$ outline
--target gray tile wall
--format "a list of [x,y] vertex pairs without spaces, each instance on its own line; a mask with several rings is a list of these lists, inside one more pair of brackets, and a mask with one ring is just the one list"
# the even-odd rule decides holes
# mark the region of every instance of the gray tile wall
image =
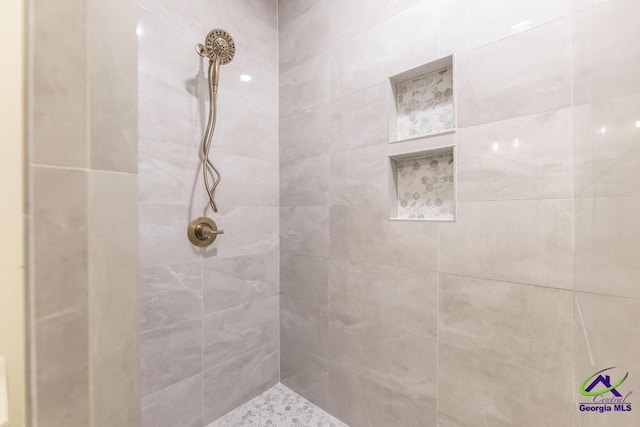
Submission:
[[[281,381],[352,426],[595,425],[604,417],[577,413],[578,385],[594,371],[616,365],[630,372],[625,391],[636,390],[640,385],[630,374],[640,372],[637,339],[640,265],[636,256],[640,247],[640,187],[638,137],[640,130],[640,52],[636,42],[640,29],[629,22],[640,6],[632,0],[530,0],[520,2],[449,0],[317,0],[311,1],[279,0],[280,51],[281,339]],[[388,222],[386,77],[454,52],[457,56],[457,93],[458,219],[454,224]],[[640,422],[638,411],[607,418],[609,425],[634,425]]]
[[30,282],[31,424],[35,427],[136,426],[140,423],[137,322],[137,190],[136,8],[126,1],[38,1],[29,2],[33,19],[30,31],[33,42],[29,50],[29,62],[33,73],[29,82],[29,197],[27,201],[30,243]]
[[[205,1],[182,3],[169,0],[140,0],[139,5],[139,142],[139,231],[140,285],[139,289],[142,426],[204,426],[279,382],[278,296],[279,281],[278,106],[277,6],[275,0]],[[208,210],[200,169],[200,147],[209,108],[206,78],[208,63],[196,54],[195,48],[214,27],[227,30],[236,42],[236,56],[230,64],[221,67],[217,124],[210,157],[223,175],[216,194],[219,213]],[[204,214],[210,215],[225,232],[212,246],[204,250],[193,247],[185,236],[189,221]],[[252,80],[243,83],[239,75],[248,74]]]

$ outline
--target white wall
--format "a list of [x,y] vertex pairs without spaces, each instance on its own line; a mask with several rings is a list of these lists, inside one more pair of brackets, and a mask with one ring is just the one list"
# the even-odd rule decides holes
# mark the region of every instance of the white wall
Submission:
[[3,54],[3,64],[0,68],[0,109],[0,142],[0,197],[2,201],[0,216],[1,243],[0,248],[0,355],[5,355],[8,372],[10,407],[10,427],[20,427],[25,425],[25,323],[24,260],[23,195],[24,105],[24,4],[23,0],[5,0],[0,5],[0,50]]

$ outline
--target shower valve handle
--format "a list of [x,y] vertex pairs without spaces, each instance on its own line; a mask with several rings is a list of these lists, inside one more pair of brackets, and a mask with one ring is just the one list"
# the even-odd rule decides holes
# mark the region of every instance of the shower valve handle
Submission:
[[211,218],[205,217],[200,217],[195,219],[189,224],[187,232],[190,242],[196,246],[201,247],[206,247],[210,245],[214,242],[218,235],[224,234],[224,230],[219,230],[215,222]]

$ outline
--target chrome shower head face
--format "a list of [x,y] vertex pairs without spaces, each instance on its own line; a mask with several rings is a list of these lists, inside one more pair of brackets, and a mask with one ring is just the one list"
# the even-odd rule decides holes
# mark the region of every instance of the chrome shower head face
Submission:
[[228,64],[233,58],[235,54],[235,43],[229,33],[220,29],[214,29],[207,34],[203,48],[204,49],[199,49],[199,54],[201,50],[210,60],[215,61],[217,57],[221,64]]

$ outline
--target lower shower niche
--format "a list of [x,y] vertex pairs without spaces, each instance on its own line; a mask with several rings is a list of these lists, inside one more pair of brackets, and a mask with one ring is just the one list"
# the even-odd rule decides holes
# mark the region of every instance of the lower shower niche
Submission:
[[420,152],[400,155],[390,157],[391,167],[391,198],[390,215],[391,219],[404,220],[422,220],[451,221],[455,220],[454,153],[453,146]]

